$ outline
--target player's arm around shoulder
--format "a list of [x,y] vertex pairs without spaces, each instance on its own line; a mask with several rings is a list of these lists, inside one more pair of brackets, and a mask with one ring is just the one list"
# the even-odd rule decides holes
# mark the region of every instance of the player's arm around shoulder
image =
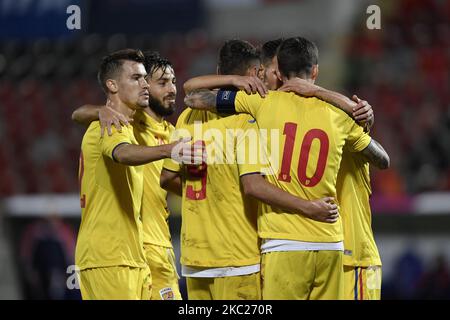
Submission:
[[106,105],[102,106],[96,105],[89,105],[91,104],[84,105],[78,108],[73,112],[71,117],[74,122],[88,126],[89,126],[91,122],[99,120],[100,124],[101,136],[103,136],[106,128],[108,135],[112,135],[112,125],[119,131],[121,131],[122,127],[127,125],[134,120],[130,118],[115,110],[110,106],[108,101]]
[[371,105],[367,101],[359,99],[355,94],[351,99],[340,93],[326,89],[306,80],[298,78],[292,78],[285,82],[278,90],[284,92],[293,92],[298,95],[306,97],[315,97],[324,101],[334,106],[339,108],[345,112],[361,125],[365,126],[368,129],[372,127],[374,123],[374,113]]
[[256,76],[225,75],[206,75],[189,79],[183,85],[185,93],[188,94],[195,90],[204,89],[212,89],[227,88],[232,87],[238,90],[242,90],[249,94],[254,94],[259,93],[260,97],[264,97],[267,92],[267,89],[263,82]]

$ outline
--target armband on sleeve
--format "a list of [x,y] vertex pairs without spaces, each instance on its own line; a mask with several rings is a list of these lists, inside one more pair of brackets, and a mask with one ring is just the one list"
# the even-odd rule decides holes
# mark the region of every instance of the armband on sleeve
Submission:
[[236,114],[235,105],[236,91],[224,90],[219,90],[217,94],[216,103],[217,112],[219,113],[230,114]]

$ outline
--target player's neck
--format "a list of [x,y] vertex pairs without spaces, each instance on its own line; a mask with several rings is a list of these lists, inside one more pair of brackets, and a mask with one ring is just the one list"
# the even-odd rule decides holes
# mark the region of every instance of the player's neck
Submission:
[[158,122],[162,122],[164,119],[164,117],[163,116],[156,113],[149,107],[146,107],[144,110],[148,115]]
[[131,117],[132,117],[135,111],[126,105],[125,103],[118,99],[111,98],[111,100],[112,102],[110,107],[126,116]]

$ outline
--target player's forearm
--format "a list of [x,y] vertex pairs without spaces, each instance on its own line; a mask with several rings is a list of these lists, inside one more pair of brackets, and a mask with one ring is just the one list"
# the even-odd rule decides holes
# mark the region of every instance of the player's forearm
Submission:
[[244,193],[272,206],[295,213],[303,213],[308,205],[308,201],[297,197],[283,190],[268,182],[259,174],[254,174],[241,177],[243,185]]
[[335,106],[341,109],[347,113],[351,116],[353,112],[353,108],[357,106],[357,103],[356,103],[347,97],[337,92],[331,91],[318,86],[317,85],[317,90],[314,91],[314,96]]
[[370,143],[365,149],[360,152],[365,156],[369,163],[380,169],[386,169],[390,167],[390,159],[388,154],[385,150],[376,140],[372,139]]
[[169,170],[163,168],[161,172],[160,179],[160,187],[170,192],[172,192],[180,196],[182,195],[182,186],[181,177],[180,177],[178,172],[169,171]]
[[114,151],[114,159],[118,162],[122,164],[133,166],[140,165],[163,159],[168,158],[171,156],[172,145],[168,145],[155,146],[151,147],[132,144],[122,144],[117,147]]
[[182,186],[181,179],[179,176],[177,177],[166,181],[164,185],[164,189],[175,194],[179,196],[182,196]]
[[193,109],[205,110],[217,113],[216,101],[217,97],[217,92],[206,89],[196,89],[191,92],[185,97],[184,101],[187,106]]
[[88,125],[93,121],[99,120],[99,111],[101,107],[102,106],[88,105],[83,105],[83,106],[76,109],[72,114],[72,120],[80,124]]
[[[318,98],[327,102],[341,109],[348,114],[354,118],[355,118],[353,113],[355,109],[353,109],[359,105],[356,102],[341,94],[340,93],[325,89],[321,87],[317,86],[317,90],[314,92],[314,96],[318,97]],[[359,123],[363,125],[366,131],[373,127],[374,123],[374,116],[371,116],[365,123],[358,120]]]
[[233,76],[229,75],[204,75],[206,76],[201,76],[190,79],[184,83],[184,90],[186,94],[188,94],[195,90],[200,89],[214,89],[233,85]]

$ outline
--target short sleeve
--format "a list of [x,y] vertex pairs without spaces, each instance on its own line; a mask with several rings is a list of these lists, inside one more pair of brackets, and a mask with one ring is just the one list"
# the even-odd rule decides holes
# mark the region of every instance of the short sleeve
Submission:
[[136,143],[131,126],[123,126],[121,132],[117,131],[115,127],[112,127],[112,135],[105,134],[100,140],[100,144],[102,153],[108,157],[114,160],[113,152],[119,145],[124,144],[136,144]]
[[240,91],[236,93],[235,104],[235,108],[236,112],[241,113],[246,113],[251,115],[252,117],[257,118],[257,112],[259,109],[264,100],[259,94],[253,94],[249,95],[244,91]]
[[371,140],[371,138],[369,134],[364,132],[364,129],[351,119],[348,120],[352,122],[350,126],[349,134],[347,138],[346,144],[346,148],[351,152],[359,152],[363,150],[370,144]]

